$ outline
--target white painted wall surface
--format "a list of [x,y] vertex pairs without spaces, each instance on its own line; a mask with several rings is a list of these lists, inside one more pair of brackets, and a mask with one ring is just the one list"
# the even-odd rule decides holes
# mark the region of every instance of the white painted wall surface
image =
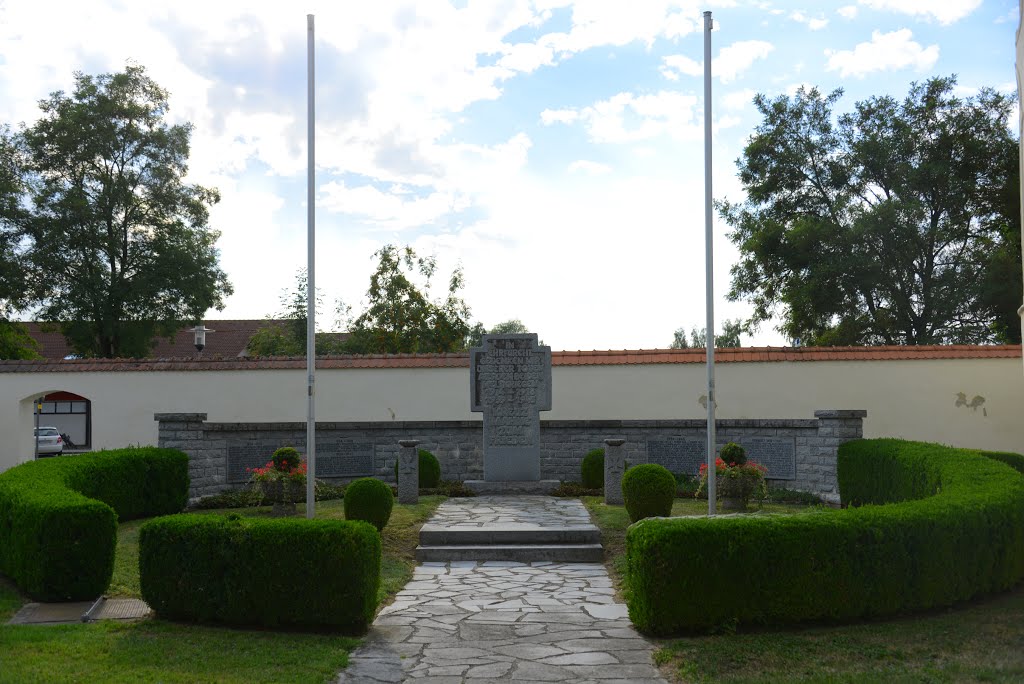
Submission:
[[[716,370],[720,418],[812,418],[814,409],[866,409],[865,437],[895,436],[969,447],[1024,452],[1024,385],[1020,378],[1020,358],[943,360],[771,362],[721,363]],[[158,429],[152,415],[162,412],[206,412],[210,421],[235,422],[305,421],[304,370],[263,370],[255,371],[209,371],[0,373],[0,470],[32,458],[32,398],[52,391],[65,390],[91,399],[94,449],[156,443]],[[542,413],[542,419],[662,419],[703,417],[704,366],[698,363],[631,365],[555,366],[552,373],[553,411]],[[318,421],[479,420],[481,415],[469,411],[469,368],[411,368],[407,369],[318,369]],[[960,393],[967,405],[956,405]]]

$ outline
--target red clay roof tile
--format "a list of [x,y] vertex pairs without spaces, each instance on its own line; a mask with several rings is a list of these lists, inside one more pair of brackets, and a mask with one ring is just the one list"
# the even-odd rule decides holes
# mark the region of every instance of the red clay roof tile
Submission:
[[[976,345],[944,346],[849,347],[821,348],[716,348],[715,363],[776,362],[898,360],[920,360],[962,358],[1021,358],[1021,345]],[[304,369],[306,362],[302,357],[273,357],[265,358],[225,357],[205,352],[202,357],[139,359],[107,359],[0,361],[0,373],[35,372],[184,371],[210,370]],[[661,350],[557,351],[552,353],[552,365],[557,366],[663,364],[705,364],[704,349]],[[317,367],[323,369],[348,368],[469,368],[469,353],[448,354],[339,356],[318,357]]]

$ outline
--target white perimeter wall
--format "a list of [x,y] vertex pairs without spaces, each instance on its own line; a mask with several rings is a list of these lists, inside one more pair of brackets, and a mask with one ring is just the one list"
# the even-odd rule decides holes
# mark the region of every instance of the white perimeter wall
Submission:
[[[717,365],[718,418],[811,418],[815,409],[866,409],[865,437],[893,436],[978,448],[1024,452],[1024,389],[1019,358],[897,361],[842,361],[730,363]],[[217,422],[305,421],[305,370],[262,370],[250,371],[0,373],[0,470],[33,457],[31,398],[62,389],[92,400],[93,449],[157,443],[157,425],[152,415],[162,412],[200,412]],[[651,419],[702,418],[706,414],[699,401],[704,394],[705,368],[700,364],[651,364],[647,365],[556,366],[552,369],[553,410],[542,414],[544,419]],[[334,369],[317,371],[317,421],[465,420],[481,418],[469,410],[469,368],[414,368],[410,369]],[[984,400],[978,407],[956,406],[959,392],[969,403]]]

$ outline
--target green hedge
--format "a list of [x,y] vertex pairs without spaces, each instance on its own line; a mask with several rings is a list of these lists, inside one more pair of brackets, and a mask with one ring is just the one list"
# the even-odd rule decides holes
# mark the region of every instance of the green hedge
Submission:
[[1012,467],[1024,475],[1024,455],[1011,452],[1004,452],[982,451],[981,454],[986,457],[1003,462]]
[[900,440],[858,440],[839,448],[838,477],[842,499],[871,505],[841,510],[818,510],[797,514],[643,520],[627,531],[628,602],[630,618],[639,629],[650,634],[668,635],[748,624],[780,624],[822,620],[841,621],[944,606],[1014,586],[1024,578],[1024,478],[1016,477],[1011,469],[974,451]]
[[143,598],[159,616],[171,619],[267,627],[276,626],[324,627],[362,633],[373,618],[380,579],[381,543],[377,531],[368,523],[356,521],[246,518],[233,515],[182,514],[149,520],[141,528],[139,538],[140,581]]
[[188,493],[188,457],[180,451],[150,447],[142,447],[52,458],[25,463],[0,474],[0,572],[8,576],[29,596],[39,601],[69,601],[95,598],[107,588],[112,574],[118,521],[178,512],[186,505]]

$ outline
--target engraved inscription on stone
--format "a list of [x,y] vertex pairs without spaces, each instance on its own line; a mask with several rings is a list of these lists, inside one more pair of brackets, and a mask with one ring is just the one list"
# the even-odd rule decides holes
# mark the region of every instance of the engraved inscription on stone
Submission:
[[342,477],[369,476],[373,474],[374,456],[374,445],[370,443],[328,443],[318,448],[316,458],[316,476],[325,478]]
[[[316,477],[323,478],[368,476],[374,473],[374,445],[370,443],[326,442],[317,446]],[[262,467],[270,461],[275,450],[286,445],[273,440],[254,440],[227,446],[227,481],[232,484],[249,482],[251,475],[246,469]],[[294,447],[305,457],[305,443],[292,443]]]
[[698,473],[701,464],[705,463],[706,440],[681,438],[660,440],[652,440],[647,442],[647,448],[648,462],[661,465],[674,474],[687,474],[694,475]]
[[484,460],[484,475],[486,480],[539,480],[539,450],[540,436],[539,411],[551,410],[551,364],[550,347],[539,346],[536,334],[511,334],[507,335],[484,336],[481,346],[470,350],[470,407],[472,411],[483,412]]
[[767,467],[766,477],[770,479],[796,479],[795,442],[793,438],[747,437],[741,443],[746,450],[748,459]]
[[274,446],[267,442],[256,441],[237,445],[228,445],[227,450],[227,482],[232,483],[243,483],[249,481],[251,474],[246,469],[262,467],[267,463],[278,446]]
[[[748,460],[763,465],[768,469],[766,477],[770,479],[796,479],[795,452],[794,438],[757,437],[743,437],[732,440],[743,446],[746,450]],[[699,473],[700,466],[706,462],[706,439],[680,438],[647,441],[648,462],[662,465],[674,474],[686,474],[695,475]],[[725,443],[718,443],[718,449],[722,447]]]

